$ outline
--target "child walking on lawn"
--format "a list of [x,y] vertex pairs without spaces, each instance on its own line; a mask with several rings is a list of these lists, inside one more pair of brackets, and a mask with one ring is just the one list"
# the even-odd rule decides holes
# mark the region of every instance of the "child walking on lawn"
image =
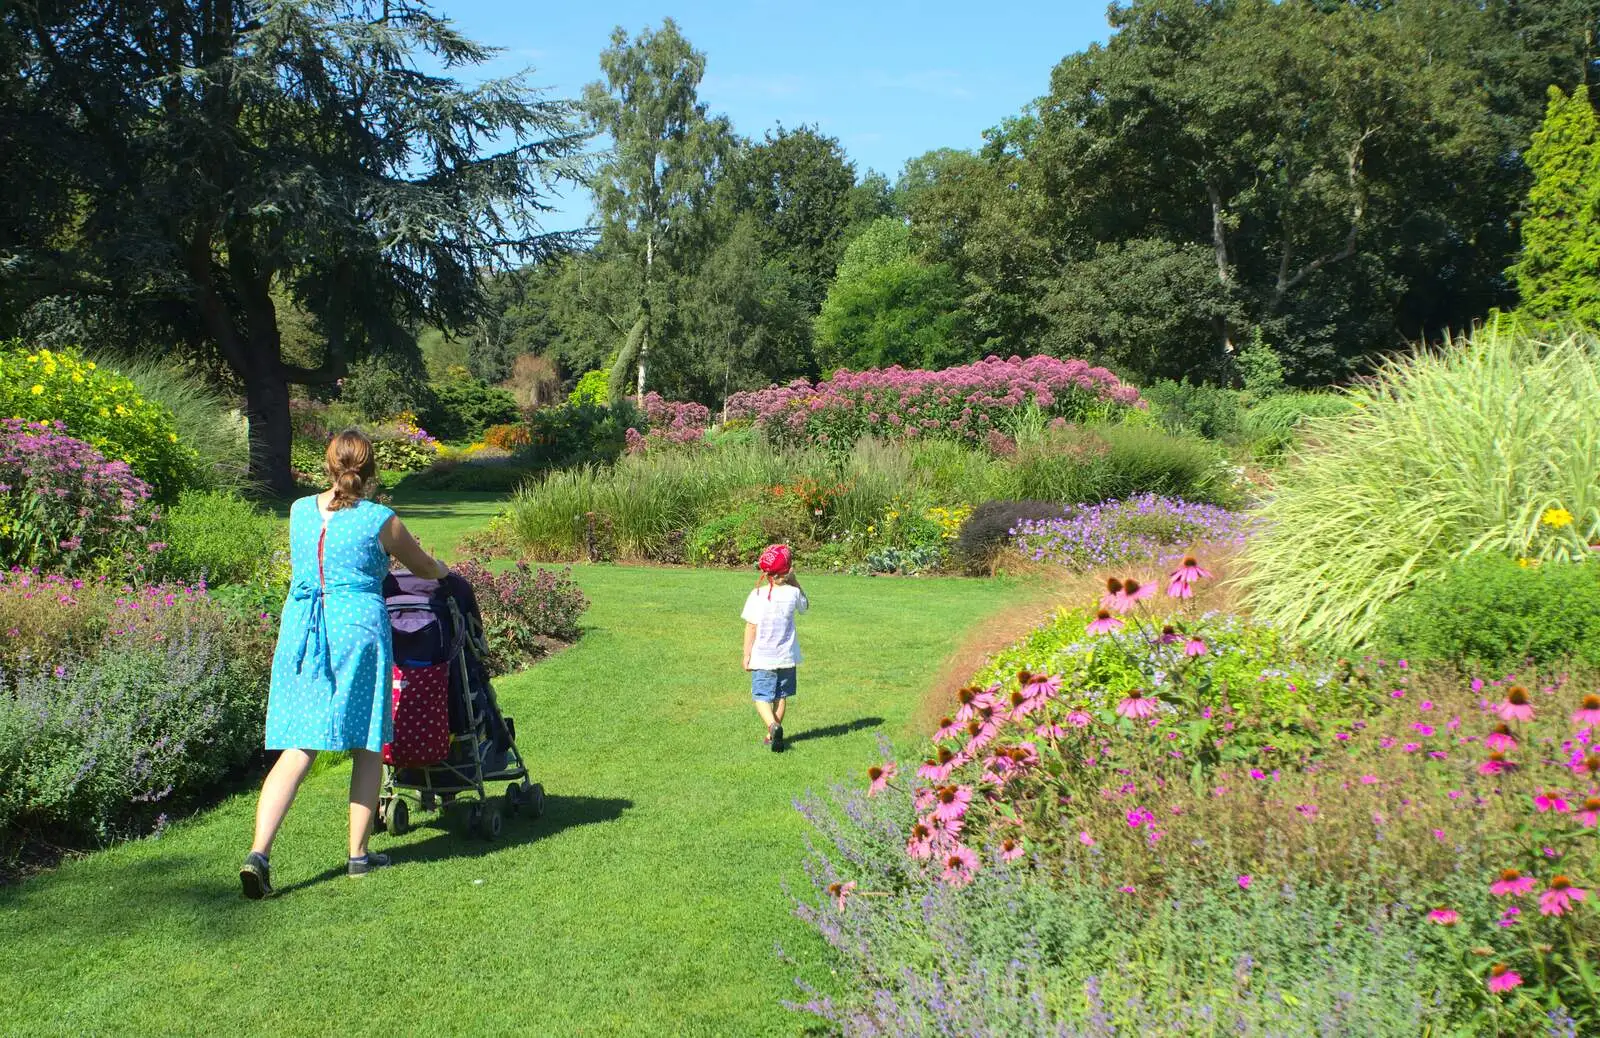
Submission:
[[793,573],[792,552],[787,545],[772,545],[763,551],[758,564],[762,576],[748,597],[742,615],[746,623],[744,642],[744,669],[752,674],[752,695],[757,712],[766,726],[765,742],[774,753],[783,750],[783,728],[786,700],[796,693],[796,667],[801,661],[795,626],[795,616],[807,611],[809,602]]

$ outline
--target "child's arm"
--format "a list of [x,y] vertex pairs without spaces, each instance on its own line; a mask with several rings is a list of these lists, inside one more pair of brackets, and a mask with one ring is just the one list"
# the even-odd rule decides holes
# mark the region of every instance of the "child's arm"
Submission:
[[750,662],[753,648],[757,634],[757,625],[747,622],[744,635],[743,654],[743,668],[747,671],[751,670]]
[[809,604],[809,600],[807,595],[801,586],[796,576],[791,571],[789,582],[799,593],[799,598],[797,603],[796,612],[802,614],[808,611]]

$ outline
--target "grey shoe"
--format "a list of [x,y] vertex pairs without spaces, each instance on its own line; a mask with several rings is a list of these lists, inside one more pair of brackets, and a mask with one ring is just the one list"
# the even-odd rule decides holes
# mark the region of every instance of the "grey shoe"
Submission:
[[261,900],[270,896],[274,893],[270,880],[270,869],[267,857],[255,852],[250,852],[240,869],[240,878],[243,896],[252,900]]
[[388,854],[370,853],[361,858],[348,858],[347,875],[353,878],[363,876],[375,870],[387,867],[392,863]]

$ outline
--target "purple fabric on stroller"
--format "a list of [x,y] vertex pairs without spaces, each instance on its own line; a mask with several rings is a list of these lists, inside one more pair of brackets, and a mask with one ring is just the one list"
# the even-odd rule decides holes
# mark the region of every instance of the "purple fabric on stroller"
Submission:
[[[389,573],[384,582],[384,594],[389,610],[395,661],[398,666],[426,666],[451,661],[467,638],[467,629],[456,630],[449,604],[452,600],[464,625],[479,617],[474,590],[466,580],[451,572],[441,581],[422,578],[403,570]],[[488,672],[475,652],[467,651],[466,674],[453,665],[449,705],[451,733],[466,734],[467,726],[466,697],[473,697],[480,715],[487,720],[486,734],[497,748],[508,748],[510,743],[504,722],[490,689]]]

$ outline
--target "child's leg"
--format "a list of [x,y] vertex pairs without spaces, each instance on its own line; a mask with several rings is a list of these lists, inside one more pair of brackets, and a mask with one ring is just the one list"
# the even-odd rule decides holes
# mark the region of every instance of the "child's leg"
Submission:
[[754,704],[760,718],[769,730],[775,724],[781,722],[782,700],[777,701],[776,706],[773,702],[757,699]]
[[775,713],[775,702],[778,690],[776,672],[768,670],[757,670],[751,672],[753,702],[758,714],[769,731],[778,722]]
[[783,720],[788,699],[796,693],[796,668],[787,668],[777,672],[777,681],[776,700],[774,704],[773,711],[776,723],[781,724]]

